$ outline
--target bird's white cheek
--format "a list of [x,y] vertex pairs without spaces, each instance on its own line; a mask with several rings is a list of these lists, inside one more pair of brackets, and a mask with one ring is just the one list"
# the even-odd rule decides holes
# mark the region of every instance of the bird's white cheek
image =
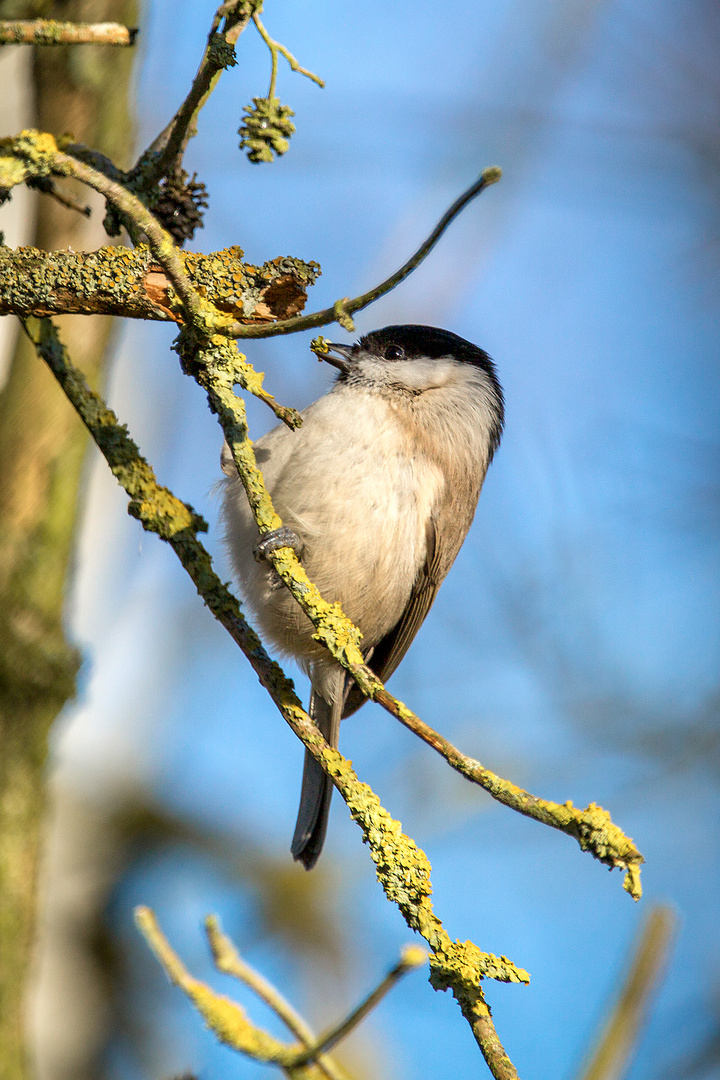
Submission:
[[414,360],[410,362],[397,362],[395,375],[397,383],[412,392],[423,392],[428,390],[439,389],[452,385],[457,381],[458,365],[452,362],[440,360]]

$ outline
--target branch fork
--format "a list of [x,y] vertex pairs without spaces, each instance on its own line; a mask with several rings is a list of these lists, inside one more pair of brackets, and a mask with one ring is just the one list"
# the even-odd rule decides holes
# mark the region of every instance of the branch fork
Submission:
[[251,989],[277,1015],[296,1038],[297,1044],[284,1043],[250,1021],[244,1009],[190,974],[163,934],[154,913],[148,907],[138,907],[135,912],[136,924],[171,981],[185,992],[219,1039],[254,1060],[278,1065],[294,1080],[308,1079],[318,1071],[329,1080],[349,1080],[348,1074],[327,1054],[357,1027],[404,975],[427,962],[427,954],[414,944],[404,949],[399,960],[375,988],[360,1004],[325,1033],[317,1036],[274,986],[241,958],[234,944],[222,931],[216,917],[208,916],[204,925],[216,968],[220,971],[234,977]]

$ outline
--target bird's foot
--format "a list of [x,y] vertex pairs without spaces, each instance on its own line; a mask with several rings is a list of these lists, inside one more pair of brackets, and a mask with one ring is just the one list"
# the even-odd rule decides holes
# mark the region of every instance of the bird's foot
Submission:
[[282,526],[263,535],[253,549],[254,558],[259,562],[266,560],[270,554],[284,547],[290,547],[299,558],[304,550],[304,544],[300,537],[288,526]]

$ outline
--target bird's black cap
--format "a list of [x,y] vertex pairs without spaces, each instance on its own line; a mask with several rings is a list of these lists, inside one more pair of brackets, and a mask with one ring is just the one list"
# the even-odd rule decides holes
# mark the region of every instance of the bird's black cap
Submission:
[[[402,324],[388,326],[365,335],[358,343],[358,347],[389,359],[416,358],[423,356],[434,359],[451,356],[457,361],[474,365],[486,372],[499,401],[501,413],[504,402],[503,392],[498,379],[495,366],[489,355],[484,350],[453,332],[440,328],[417,324]],[[394,350],[402,348],[402,354],[394,355]]]
[[388,326],[365,335],[358,343],[360,348],[383,355],[387,352],[388,348],[399,347],[408,359],[425,356],[431,359],[452,356],[458,361],[474,364],[494,373],[494,365],[486,352],[477,346],[450,331],[435,327],[416,324]]

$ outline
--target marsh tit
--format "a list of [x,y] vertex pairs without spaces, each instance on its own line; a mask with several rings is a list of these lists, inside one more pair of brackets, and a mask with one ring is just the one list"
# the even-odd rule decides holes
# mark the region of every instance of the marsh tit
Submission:
[[[281,546],[291,546],[326,601],[337,601],[362,633],[361,646],[366,662],[384,682],[399,665],[424,619],[469,530],[487,469],[500,440],[504,421],[503,394],[492,361],[483,350],[451,332],[423,325],[397,325],[374,331],[352,345],[327,343],[324,358],[340,372],[332,389],[302,412],[303,425],[296,431],[280,425],[255,442],[255,456],[284,527],[260,537],[227,444],[223,450],[225,534],[241,590],[263,634],[279,651],[293,657],[308,674],[312,687],[308,712],[328,742],[337,748],[340,721],[361,707],[366,698],[346,672],[313,637],[314,627],[273,569],[266,556]],[[320,854],[326,831],[333,782],[306,750],[299,812],[291,851],[310,870]]]

